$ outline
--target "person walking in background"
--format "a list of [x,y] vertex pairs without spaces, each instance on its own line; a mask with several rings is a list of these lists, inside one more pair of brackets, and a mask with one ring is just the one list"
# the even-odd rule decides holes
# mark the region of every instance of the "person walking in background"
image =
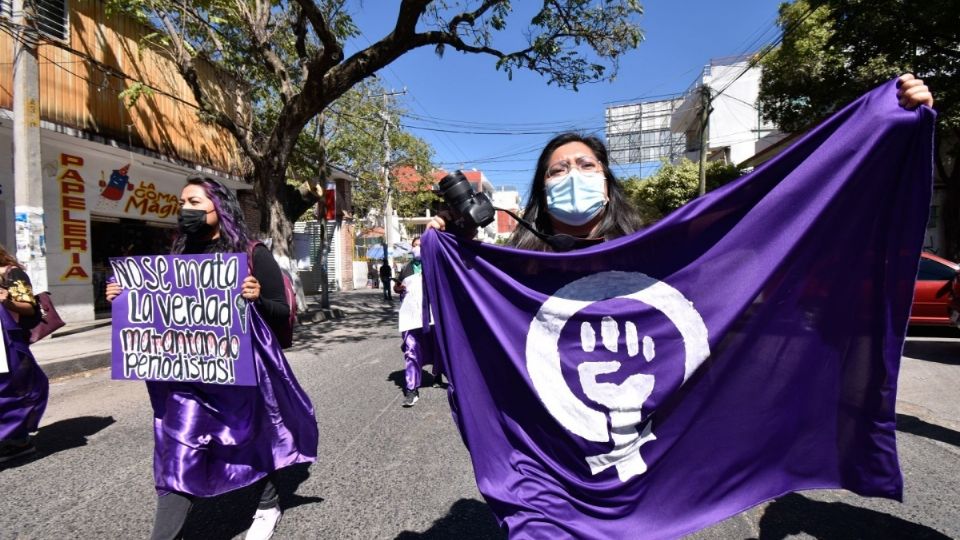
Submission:
[[[150,381],[146,383],[154,413],[154,475],[158,499],[152,540],[177,539],[195,498],[216,496],[263,481],[264,486],[254,518],[245,539],[264,540],[271,538],[282,514],[276,487],[275,471],[294,464],[315,462],[317,454],[318,430],[312,403],[296,379],[269,325],[289,316],[281,271],[268,248],[257,243],[251,251],[251,274],[242,282],[242,295],[250,304],[251,343],[258,385],[249,387]],[[182,209],[178,220],[179,234],[173,245],[172,254],[204,254],[248,252],[251,244],[237,199],[231,190],[211,178],[190,178],[181,193]],[[118,283],[109,283],[105,293],[111,302],[122,292]]]
[[391,287],[392,283],[391,282],[393,273],[387,258],[384,258],[381,266],[379,270],[379,276],[382,284],[383,298],[386,301],[392,302]]
[[404,395],[403,407],[412,407],[419,399],[419,391],[422,369],[427,364],[432,364],[433,386],[438,387],[442,385],[442,370],[435,354],[432,334],[424,335],[422,331],[422,266],[420,254],[420,237],[415,237],[412,241],[412,260],[400,271],[394,291],[400,294],[401,303],[399,319],[399,328],[402,338],[401,349],[405,360]]
[[35,452],[35,447],[29,435],[36,431],[47,404],[49,387],[48,380],[29,350],[29,331],[39,320],[39,311],[29,278],[16,259],[0,245],[0,303],[3,307],[0,311],[0,320],[4,341],[4,358],[0,358],[0,464]]

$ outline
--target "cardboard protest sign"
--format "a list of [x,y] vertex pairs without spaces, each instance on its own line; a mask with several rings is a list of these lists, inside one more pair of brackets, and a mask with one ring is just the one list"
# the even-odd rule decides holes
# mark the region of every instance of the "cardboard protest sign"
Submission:
[[146,256],[111,258],[110,262],[115,276],[124,292],[113,301],[112,362],[112,378],[248,386],[256,385],[251,345],[248,301],[241,297],[241,285],[248,272],[247,256],[243,253],[219,253],[206,255]]

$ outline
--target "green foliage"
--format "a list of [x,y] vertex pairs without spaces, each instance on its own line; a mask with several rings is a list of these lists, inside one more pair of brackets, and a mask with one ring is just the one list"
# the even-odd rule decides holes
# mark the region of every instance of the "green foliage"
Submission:
[[[283,253],[290,239],[290,223],[309,201],[289,202],[288,177],[310,175],[310,160],[335,163],[360,176],[356,202],[359,208],[378,207],[375,172],[385,161],[374,148],[383,123],[369,94],[350,91],[405,54],[420,47],[435,47],[440,54],[447,46],[463,53],[489,56],[509,76],[518,68],[541,74],[547,82],[576,89],[579,85],[614,78],[621,55],[639,45],[643,36],[636,23],[643,10],[638,0],[562,0],[546,2],[531,19],[514,13],[510,0],[406,1],[391,4],[395,21],[384,36],[362,35],[351,11],[382,6],[357,6],[344,0],[106,0],[109,11],[124,13],[151,27],[144,41],[172,59],[200,107],[200,117],[229,131],[252,164],[263,232],[269,232]],[[391,129],[392,152],[386,165],[406,163],[426,167],[430,149],[410,135]],[[397,111],[386,111],[386,116],[396,119]]]
[[119,99],[123,100],[126,106],[130,108],[134,107],[135,105],[142,96],[150,97],[154,95],[153,89],[141,82],[133,82],[125,89],[118,94]]
[[780,5],[779,25],[784,31],[783,44],[761,61],[763,72],[759,99],[765,117],[787,131],[797,131],[810,126],[834,110],[858,97],[868,90],[902,73],[911,72],[922,78],[934,91],[941,125],[949,129],[960,128],[960,25],[957,20],[957,0],[798,0]]
[[[646,179],[633,177],[623,180],[623,186],[631,203],[638,209],[645,223],[652,223],[697,197],[699,188],[699,164],[683,158],[678,164],[664,163],[658,171]],[[733,165],[720,162],[708,162],[706,176],[707,191],[713,190],[739,177],[742,173]]]
[[933,90],[938,115],[935,160],[937,181],[947,186],[942,215],[946,245],[943,253],[949,256],[960,255],[960,108],[960,10],[957,0],[798,0],[780,7],[779,24],[784,31],[783,43],[763,60],[759,100],[763,115],[786,131],[801,131],[821,120],[830,113],[876,86],[902,73],[915,73]]

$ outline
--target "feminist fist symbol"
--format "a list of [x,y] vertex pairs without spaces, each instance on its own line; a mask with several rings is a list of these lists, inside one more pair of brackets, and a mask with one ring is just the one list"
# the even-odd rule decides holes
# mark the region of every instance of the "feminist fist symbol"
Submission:
[[[647,466],[640,454],[640,446],[655,439],[650,421],[638,431],[643,421],[642,407],[653,391],[655,379],[651,374],[632,374],[619,384],[597,381],[597,376],[618,372],[622,367],[620,361],[584,362],[577,366],[581,385],[588,398],[604,407],[606,411],[595,409],[574,395],[564,378],[561,366],[559,340],[564,327],[575,314],[594,303],[614,298],[630,299],[644,303],[664,314],[678,330],[684,344],[683,377],[684,383],[710,354],[706,326],[691,302],[673,287],[639,272],[608,271],[591,275],[567,284],[547,299],[531,322],[526,345],[527,370],[535,390],[548,412],[567,430],[589,441],[613,444],[613,450],[604,454],[584,457],[594,475],[612,466],[616,467],[621,482],[646,472]],[[653,361],[656,346],[648,335],[639,340],[636,325],[628,321],[624,325],[628,357],[636,357],[642,351],[645,361]],[[608,351],[617,353],[620,331],[619,324],[610,316],[601,319],[600,330],[601,343]],[[596,332],[590,323],[582,323],[580,328],[581,346],[586,353],[596,348]]]

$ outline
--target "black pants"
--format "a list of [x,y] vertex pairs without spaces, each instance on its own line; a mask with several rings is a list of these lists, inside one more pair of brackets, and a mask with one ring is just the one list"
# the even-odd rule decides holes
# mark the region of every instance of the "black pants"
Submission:
[[[171,492],[158,497],[155,519],[151,540],[174,540],[180,537],[183,526],[193,502],[193,496]],[[274,475],[272,474],[267,477],[258,507],[260,509],[269,509],[279,506],[279,499],[274,481]]]

